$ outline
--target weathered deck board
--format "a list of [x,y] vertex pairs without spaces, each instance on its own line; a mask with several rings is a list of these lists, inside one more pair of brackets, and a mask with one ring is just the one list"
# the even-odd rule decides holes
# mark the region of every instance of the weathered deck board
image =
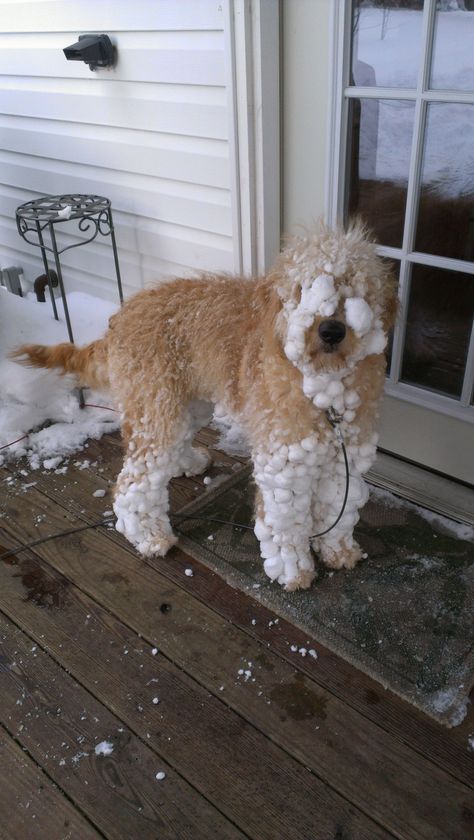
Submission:
[[235,598],[235,591],[216,574],[197,574],[190,578],[184,576],[184,569],[190,565],[189,557],[177,548],[172,556],[150,562],[159,566],[161,573],[204,603],[209,604],[226,619],[266,645],[335,696],[424,756],[464,783],[474,788],[474,764],[472,753],[466,749],[467,739],[474,729],[474,714],[471,706],[464,721],[457,727],[448,729],[392,693],[321,644],[311,642],[319,657],[316,661],[310,656],[303,658],[289,649],[288,640],[299,648],[308,646],[307,634],[281,617],[276,624],[274,613],[242,591]]
[[[467,738],[472,731],[474,720],[472,709],[462,724],[451,730],[440,726],[428,717],[409,705],[323,646],[316,644],[319,659],[317,665],[309,657],[300,663],[300,670],[310,675],[321,685],[369,719],[373,721],[460,780],[474,786],[474,763],[471,755],[466,749]],[[190,561],[185,554],[175,551],[169,557],[149,562],[163,575],[187,590],[249,634],[265,643],[271,642],[274,650],[294,664],[295,656],[289,652],[288,637],[299,647],[306,645],[306,636],[302,631],[280,618],[278,625],[267,626],[273,614],[244,593],[235,599],[234,592],[219,576],[208,574],[192,579],[185,577],[184,570]],[[111,504],[111,485],[104,484],[100,473],[93,469],[73,471],[74,479],[67,486],[69,497],[68,508],[77,515],[82,511],[88,522],[96,521]],[[52,481],[51,476],[37,473],[38,487],[49,496],[64,503],[64,477]],[[171,507],[175,510],[203,491],[202,485],[195,486],[196,479],[178,479],[180,486],[189,483],[185,494],[171,492]],[[214,472],[230,473],[236,461],[232,456],[226,456],[214,449],[213,454],[218,465]],[[216,433],[204,428],[197,436],[201,444],[215,440]],[[96,499],[91,495],[99,485],[109,490],[105,499]],[[119,440],[112,436],[108,441],[115,451],[120,451]],[[127,545],[120,536],[112,532],[108,535],[118,540],[120,545]],[[260,618],[253,627],[250,620],[258,614]],[[84,509],[84,498],[89,498],[88,508]],[[100,448],[93,454],[100,459]],[[62,486],[55,487],[62,480]]]
[[[32,598],[18,602],[22,587],[14,565],[3,580],[8,592],[1,606],[8,604],[28,633],[34,626],[44,648],[62,663],[72,675],[100,699],[104,697],[128,730],[137,733],[173,767],[179,766],[207,799],[217,799],[221,808],[255,840],[271,840],[279,836],[305,840],[310,837],[320,840],[336,835],[341,825],[356,837],[378,840],[392,836],[356,810],[304,767],[283,752],[251,725],[227,708],[222,699],[213,697],[162,656],[152,657],[150,646],[86,596],[40,562],[41,590],[50,601],[52,591],[58,593],[58,610],[39,609]],[[99,717],[102,738],[106,714],[90,711],[92,701],[89,697],[88,719]],[[43,685],[43,675],[34,661],[36,685]],[[76,712],[81,715],[86,707],[85,701],[79,696]],[[43,738],[41,747],[50,749],[51,738],[48,732]],[[97,731],[97,725],[87,732],[89,741]],[[106,737],[118,728],[108,725]],[[158,707],[153,704],[153,696],[160,696]],[[11,697],[11,705],[18,697],[18,689]],[[86,724],[81,722],[79,731],[83,736]],[[31,557],[25,573],[31,575]],[[61,710],[66,701],[61,697]]]
[[[474,763],[471,755],[466,749],[467,739],[474,726],[472,710],[463,723],[451,730],[442,727],[391,693],[384,690],[379,684],[321,645],[317,645],[319,661],[317,665],[308,658],[300,663],[300,669],[363,715],[373,721],[460,780],[474,786]],[[266,643],[271,642],[275,652],[294,661],[294,656],[289,656],[287,641],[290,634],[298,647],[306,644],[306,637],[302,631],[282,619],[269,630],[268,623],[273,615],[268,610],[243,593],[236,599],[233,590],[215,574],[205,574],[191,580],[183,575],[184,568],[190,564],[186,555],[174,552],[171,558],[157,561],[160,572],[194,595],[251,635]],[[84,499],[90,499],[84,515],[90,522],[111,506],[112,486],[121,465],[123,452],[118,435],[107,435],[101,442],[91,441],[88,450],[80,455],[80,460],[92,461],[91,467],[83,471],[72,481],[38,473],[38,486],[52,498],[60,498],[64,502],[64,486],[68,489],[70,508],[76,513],[84,508]],[[203,492],[202,478],[198,478],[173,480],[170,494],[172,510],[176,510]],[[214,473],[232,471],[232,466],[245,460],[227,455],[214,448],[212,452],[215,464]],[[209,429],[202,429],[197,436],[197,442],[203,445],[215,445],[219,434]],[[109,491],[105,499],[95,499],[92,494],[99,486]],[[261,616],[254,627],[250,621],[257,615]]]
[[[213,612],[134,557],[128,549],[122,549],[114,540],[90,531],[68,543],[66,555],[52,541],[40,547],[37,552],[153,643],[161,636],[160,646],[169,657],[216,694],[224,681],[227,702],[298,759],[306,764],[360,808],[369,813],[398,836],[440,838],[465,836],[463,822],[468,794],[467,789],[335,698],[312,683],[280,657],[265,650],[246,634],[230,625]],[[301,722],[282,720],[281,697],[292,698],[295,693],[306,702],[306,709],[324,706],[324,714],[318,722],[319,730],[305,716]],[[39,492],[30,490],[21,507],[30,502],[35,511],[47,512],[49,530],[64,528],[63,512]],[[270,704],[259,703],[249,686],[235,680],[238,669],[248,661],[257,662],[263,654],[266,665],[258,671],[259,688]],[[14,536],[22,526],[31,531],[32,509],[26,516],[11,499],[7,529]],[[88,554],[96,553],[101,560],[85,577],[80,548]],[[156,603],[170,603],[173,607],[170,613],[159,613]],[[427,814],[426,800],[432,803]]]
[[0,726],[0,766],[2,770],[2,778],[0,786],[0,840],[68,840],[99,840],[103,837],[80,813],[12,738]]
[[[227,840],[242,840],[244,836],[173,770],[164,760],[125,727],[122,722],[54,662],[41,648],[0,614],[0,637],[4,666],[0,675],[1,696],[0,721],[39,764],[105,836],[115,840],[137,836],[144,840],[153,840],[157,837],[208,840],[210,830]],[[104,741],[113,744],[112,755],[96,755],[94,747]],[[167,773],[163,782],[154,778],[159,770]]]

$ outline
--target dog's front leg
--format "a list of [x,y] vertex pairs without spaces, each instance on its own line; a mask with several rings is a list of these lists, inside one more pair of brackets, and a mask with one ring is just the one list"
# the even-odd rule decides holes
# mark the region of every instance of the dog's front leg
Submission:
[[288,590],[309,587],[315,575],[314,563],[310,550],[309,539],[312,527],[311,502],[312,473],[316,460],[316,442],[313,435],[298,443],[276,446],[270,451],[260,448],[254,452],[254,476],[258,488],[255,533],[259,541],[266,574],[273,580],[277,579]]
[[[369,467],[375,445],[367,444],[361,447],[350,445],[350,435],[346,433],[349,476],[347,474],[341,449],[336,442],[327,445],[326,461],[320,466],[318,483],[313,488],[313,513],[315,533],[323,535],[312,540],[311,545],[326,566],[332,569],[353,569],[362,556],[362,551],[354,538],[354,528],[359,519],[359,510],[366,503],[369,493],[362,475]],[[342,509],[347,489],[347,501],[341,518],[337,521]]]
[[335,457],[333,461],[328,462],[322,468],[322,473],[313,496],[313,514],[316,533],[329,532],[311,541],[312,546],[324,564],[333,569],[352,569],[362,557],[362,552],[353,535],[354,528],[359,518],[359,510],[368,499],[368,490],[352,459],[350,465],[350,473],[347,502],[344,512],[338,523],[334,526],[341,511],[345,495],[347,478],[343,460],[339,460]]
[[359,518],[359,511],[368,499],[368,489],[363,477],[369,470],[376,455],[377,435],[374,430],[378,412],[377,407],[384,386],[385,360],[382,355],[371,355],[362,360],[344,381],[344,393],[345,409],[339,429],[346,448],[349,470],[349,481],[347,503],[343,514],[336,527],[330,528],[337,519],[342,507],[346,486],[346,472],[341,444],[338,440],[338,433],[327,431],[321,459],[318,485],[313,493],[314,503],[313,509],[316,534],[332,528],[321,537],[312,541],[313,547],[326,565],[332,568],[353,568],[364,554],[352,535]]
[[[193,435],[193,428],[188,412],[176,412],[166,426],[150,423],[144,413],[133,425],[127,418],[123,424],[123,434],[128,443],[127,453],[122,470],[117,480],[114,505],[114,511],[117,517],[116,527],[137,549],[142,556],[164,555],[177,541],[170,524],[168,513],[169,502],[168,483],[172,477],[180,474],[189,454]],[[164,411],[158,415],[163,422]]]

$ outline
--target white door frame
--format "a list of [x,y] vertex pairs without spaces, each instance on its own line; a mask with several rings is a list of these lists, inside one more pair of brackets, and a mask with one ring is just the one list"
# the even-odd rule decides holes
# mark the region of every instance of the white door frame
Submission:
[[227,0],[225,7],[225,20],[228,88],[230,92],[229,113],[229,140],[232,173],[233,231],[235,247],[235,271],[248,275],[256,275],[269,269],[280,249],[280,130],[279,59],[279,0]]

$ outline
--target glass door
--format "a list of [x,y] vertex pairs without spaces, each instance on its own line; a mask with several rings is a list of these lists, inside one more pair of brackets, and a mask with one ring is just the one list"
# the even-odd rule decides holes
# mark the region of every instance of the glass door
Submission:
[[391,340],[381,442],[383,448],[470,483],[474,480],[473,429],[474,335],[473,331],[474,285],[474,0],[354,0],[347,2],[340,22],[339,101],[341,105],[335,127],[335,172],[332,216],[345,220],[360,213],[378,238],[380,254],[394,262],[400,281],[400,315]]

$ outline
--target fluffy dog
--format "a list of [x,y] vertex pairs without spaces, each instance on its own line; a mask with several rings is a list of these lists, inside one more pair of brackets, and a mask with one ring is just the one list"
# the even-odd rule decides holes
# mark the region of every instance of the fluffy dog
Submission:
[[[164,555],[176,541],[168,517],[168,482],[172,476],[197,474],[207,468],[208,454],[191,446],[195,432],[207,420],[203,406],[218,402],[246,430],[250,444],[257,490],[255,529],[267,575],[290,590],[309,587],[315,573],[311,546],[330,568],[352,568],[362,555],[352,535],[359,509],[368,498],[362,475],[371,466],[376,450],[375,422],[384,380],[386,338],[396,312],[396,291],[390,268],[376,255],[375,246],[360,222],[351,223],[347,231],[330,229],[321,224],[315,234],[291,241],[267,276],[254,280],[205,273],[196,279],[176,279],[135,295],[110,320],[106,337],[81,349],[65,343],[54,347],[31,345],[20,347],[14,355],[29,364],[77,374],[80,384],[110,389],[121,412],[126,454],[115,492],[116,526],[143,556]],[[329,409],[337,413],[350,464],[349,494],[345,511],[337,526],[321,537],[312,537],[330,527],[340,511],[346,484],[345,468],[339,443],[327,415]]]

